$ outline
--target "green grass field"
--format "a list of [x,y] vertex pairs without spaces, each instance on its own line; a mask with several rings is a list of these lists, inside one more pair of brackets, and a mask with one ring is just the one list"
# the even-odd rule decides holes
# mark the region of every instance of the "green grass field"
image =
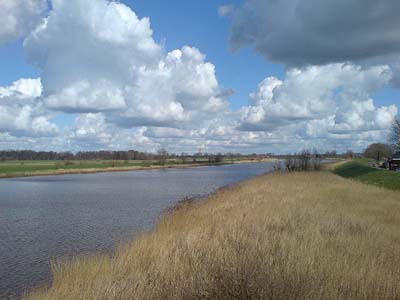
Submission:
[[368,166],[368,161],[363,159],[359,159],[344,164],[337,167],[334,171],[334,173],[340,176],[357,180],[370,184],[394,190],[400,190],[400,172],[393,172],[385,170],[378,169]]
[[64,170],[83,169],[112,168],[110,167],[132,167],[137,166],[139,167],[143,165],[144,161],[121,161],[85,160],[83,161],[8,161],[0,163],[0,174],[9,174],[30,172],[45,171],[50,171],[64,169]]
[[[52,160],[50,161],[6,161],[0,162],[0,177],[15,177],[29,175],[35,175],[43,173],[50,173],[64,170],[69,171],[78,170],[101,169],[118,168],[116,169],[127,168],[132,169],[139,168],[159,166],[160,162],[156,160],[100,160],[80,160],[76,161],[72,160],[66,161],[58,161]],[[180,159],[170,159],[165,162],[165,166],[169,166],[182,165],[184,162]],[[205,158],[203,159],[197,159],[196,164],[204,164],[209,161]],[[189,164],[193,163],[191,160],[184,163]]]

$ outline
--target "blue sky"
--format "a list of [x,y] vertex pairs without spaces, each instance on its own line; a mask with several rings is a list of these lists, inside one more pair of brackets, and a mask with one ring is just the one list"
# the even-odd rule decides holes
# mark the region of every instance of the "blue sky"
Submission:
[[[136,148],[153,151],[162,146],[173,151],[195,151],[201,147],[212,151],[271,152],[294,151],[308,147],[328,150],[333,147],[361,149],[369,143],[386,140],[392,118],[398,114],[397,104],[400,94],[396,78],[399,68],[396,34],[385,34],[396,31],[396,17],[392,12],[397,5],[395,1],[385,0],[382,19],[389,20],[381,24],[376,20],[362,19],[365,28],[354,31],[360,16],[354,8],[361,7],[370,11],[375,9],[373,5],[362,6],[362,0],[352,0],[348,13],[338,20],[330,12],[341,8],[332,0],[325,5],[315,0],[316,4],[302,7],[303,2],[283,0],[277,6],[273,0],[208,0],[198,1],[126,0],[120,1],[139,17],[138,21],[117,12],[123,5],[106,6],[106,0],[57,0],[58,4],[50,9],[46,8],[47,0],[37,0],[37,10],[27,11],[26,6],[6,0],[0,17],[15,19],[17,26],[0,34],[0,100],[3,99],[3,125],[0,119],[0,148],[38,147],[38,141],[53,149],[81,150],[103,148],[121,149]],[[112,35],[97,44],[89,43],[108,26],[113,35],[127,41],[122,47]],[[50,12],[50,23],[39,36],[32,34],[36,26]],[[39,97],[35,94],[41,81],[20,81],[21,78],[41,78],[42,93]],[[145,67],[146,73],[137,73],[131,78],[118,75]],[[152,36],[148,34],[140,18],[149,17]],[[219,8],[226,5],[230,8],[227,16],[219,16]],[[167,65],[171,54],[182,66]],[[335,33],[335,23],[351,24]],[[142,44],[152,47],[142,51],[136,47]],[[299,14],[290,19],[295,4]],[[136,37],[132,26],[142,26]],[[27,104],[25,99],[34,95],[32,104]],[[166,70],[154,68],[159,61]],[[102,20],[101,13],[106,14],[111,20]],[[227,89],[234,89],[234,94],[226,95]],[[119,64],[124,70],[112,70]],[[109,62],[111,56],[117,63]],[[199,108],[193,107],[194,100]]]
[[0,63],[1,67],[0,78],[0,83],[2,86],[6,86],[17,80],[22,77],[38,77],[40,74],[39,70],[36,69],[25,62],[24,57],[24,53],[22,44],[22,40],[20,40],[4,45],[0,46]]

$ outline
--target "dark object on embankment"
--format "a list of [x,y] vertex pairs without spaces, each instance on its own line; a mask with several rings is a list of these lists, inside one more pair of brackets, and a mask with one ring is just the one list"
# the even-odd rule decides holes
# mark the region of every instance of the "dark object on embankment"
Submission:
[[388,161],[389,165],[389,169],[392,170],[396,170],[400,169],[400,151],[398,152],[396,152]]

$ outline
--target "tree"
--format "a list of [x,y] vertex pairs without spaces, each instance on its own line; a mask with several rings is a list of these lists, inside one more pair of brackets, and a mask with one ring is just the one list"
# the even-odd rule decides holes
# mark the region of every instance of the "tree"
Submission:
[[168,157],[168,152],[164,149],[163,148],[157,151],[157,156],[158,164],[162,166],[164,166]]
[[215,164],[219,164],[223,162],[224,160],[224,156],[220,153],[216,154],[218,155],[209,155],[208,158],[209,163]]
[[352,150],[350,149],[345,152],[347,153],[344,153],[344,155],[345,157],[350,159],[354,157],[354,154]]
[[333,158],[337,157],[337,151],[335,150],[331,150],[333,151],[328,151],[323,155],[328,158]]
[[390,138],[390,142],[395,146],[396,150],[399,150],[400,152],[400,118],[395,118],[395,120],[393,121]]
[[183,164],[186,164],[188,161],[188,154],[183,152],[182,152],[180,156],[181,159]]
[[368,146],[364,153],[364,157],[374,159],[377,161],[381,161],[380,160],[389,158],[392,154],[393,150],[391,146],[387,144],[377,143],[375,143]]
[[215,162],[218,163],[222,163],[224,159],[224,156],[220,153],[218,153],[215,158]]

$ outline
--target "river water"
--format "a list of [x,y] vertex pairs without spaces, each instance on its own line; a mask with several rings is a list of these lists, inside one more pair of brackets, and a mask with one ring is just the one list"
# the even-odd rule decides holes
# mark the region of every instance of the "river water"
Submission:
[[180,169],[151,170],[127,172],[21,178],[0,180],[0,299],[19,299],[24,292],[48,283],[51,279],[50,265],[52,260],[60,258],[68,258],[80,254],[112,251],[120,243],[133,239],[138,232],[151,228],[163,211],[185,197],[204,196],[220,187],[235,183],[273,170],[274,163],[255,163]]

